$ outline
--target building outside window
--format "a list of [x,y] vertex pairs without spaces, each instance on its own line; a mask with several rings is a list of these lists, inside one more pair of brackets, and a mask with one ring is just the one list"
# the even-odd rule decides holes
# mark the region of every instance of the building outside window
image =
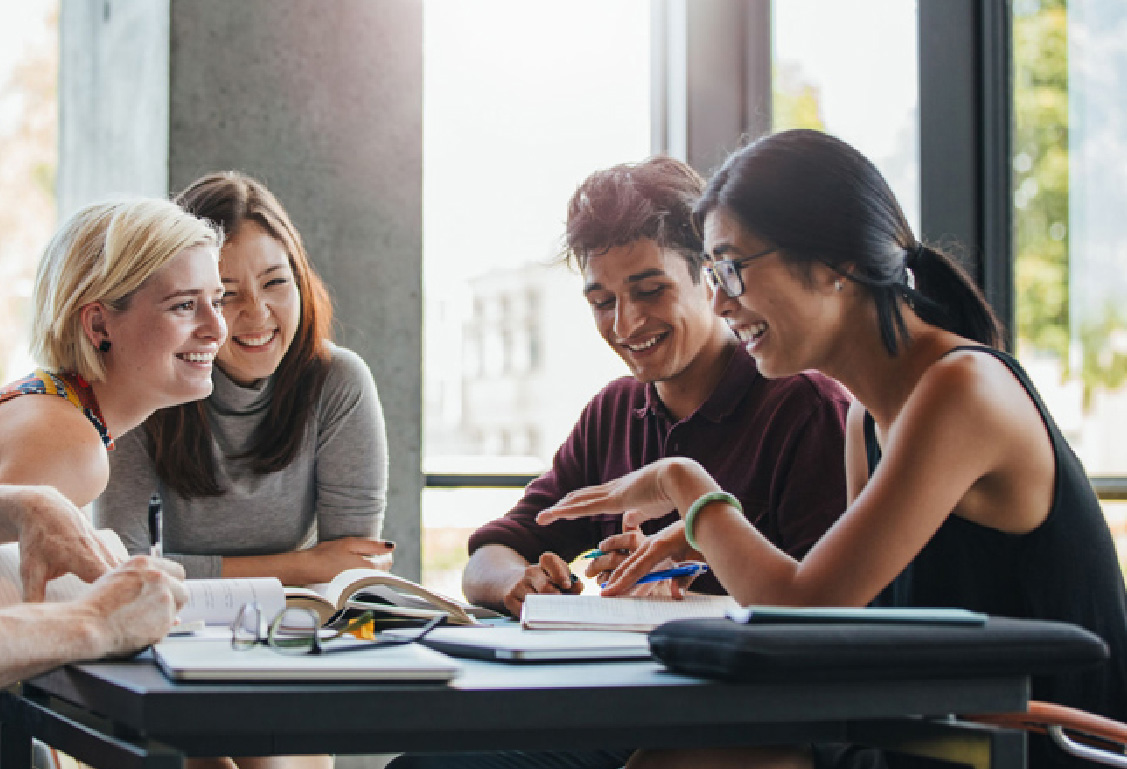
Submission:
[[[772,5],[772,131],[806,127],[831,133],[857,148],[874,162],[888,180],[915,232],[920,230],[919,83],[916,3],[902,0],[847,0],[831,3],[814,0],[776,0]],[[879,45],[870,43],[879,37]]]
[[[424,298],[426,323],[424,361],[424,471],[430,473],[539,473],[545,469],[591,395],[627,370],[596,333],[576,274],[554,263],[561,249],[567,199],[592,170],[650,155],[650,4],[635,0],[561,1],[485,0],[469,3],[428,0],[424,4]],[[481,524],[510,510],[521,489],[429,489],[423,491],[423,582],[458,595],[468,535]]]

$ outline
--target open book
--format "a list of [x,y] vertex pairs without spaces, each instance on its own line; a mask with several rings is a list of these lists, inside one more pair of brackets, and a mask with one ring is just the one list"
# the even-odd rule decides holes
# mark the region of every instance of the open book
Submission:
[[317,614],[322,625],[329,625],[349,609],[371,610],[380,615],[406,619],[426,619],[444,615],[448,624],[463,625],[478,624],[478,618],[500,616],[490,610],[473,606],[439,594],[402,577],[374,569],[352,569],[340,573],[332,582],[303,587],[285,586],[275,577],[187,580],[190,597],[179,616],[184,623],[202,622],[207,625],[230,625],[245,602],[257,602],[267,620],[286,608],[306,608]]
[[544,630],[624,630],[647,632],[662,623],[673,619],[723,617],[730,610],[739,608],[737,602],[729,596],[717,596],[690,593],[680,600],[667,597],[645,597],[551,594],[531,594],[525,597],[521,617],[521,625],[527,629]]
[[287,605],[312,609],[320,615],[323,624],[327,624],[339,613],[348,609],[370,610],[383,615],[412,619],[425,619],[445,615],[449,624],[460,625],[477,625],[479,619],[496,618],[503,616],[491,610],[475,606],[438,593],[414,582],[388,572],[374,569],[357,568],[342,571],[331,582],[303,587],[285,587]]
[[[246,602],[257,602],[268,619],[287,607],[311,608],[325,625],[347,608],[370,609],[382,614],[408,618],[425,618],[446,615],[450,624],[477,625],[477,619],[502,616],[495,612],[447,597],[397,575],[373,569],[353,569],[342,572],[329,583],[300,587],[286,587],[276,578],[199,579],[186,581],[190,599],[180,613],[181,624],[229,625]],[[19,552],[17,543],[0,544],[0,608],[22,601],[22,585],[19,572]],[[51,601],[76,600],[91,586],[71,573],[48,582],[46,600]],[[109,529],[97,531],[98,535],[117,556],[124,560],[129,556],[117,533]]]

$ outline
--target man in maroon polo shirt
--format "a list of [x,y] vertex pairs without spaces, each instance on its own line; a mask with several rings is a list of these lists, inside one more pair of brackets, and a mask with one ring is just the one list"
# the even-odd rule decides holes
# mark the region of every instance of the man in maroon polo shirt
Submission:
[[[627,550],[637,546],[641,533],[622,531],[620,515],[537,525],[535,515],[573,490],[614,479],[662,457],[681,455],[698,460],[726,490],[738,496],[750,521],[781,549],[800,558],[845,509],[844,421],[850,395],[834,381],[814,372],[773,380],[763,378],[724,320],[711,312],[709,288],[702,279],[702,245],[689,217],[705,183],[695,171],[677,160],[658,157],[636,164],[625,164],[592,174],[575,192],[568,207],[566,259],[585,275],[584,293],[599,331],[634,374],[610,383],[590,401],[547,472],[529,485],[519,503],[506,515],[481,527],[469,538],[470,559],[463,574],[463,589],[469,601],[518,613],[528,593],[580,592],[582,584],[572,578],[568,563],[588,549]],[[643,524],[645,536],[669,526],[662,536],[682,536],[677,513]],[[614,552],[589,563],[589,576],[612,569],[625,556]],[[694,591],[723,592],[708,573],[692,583]]]

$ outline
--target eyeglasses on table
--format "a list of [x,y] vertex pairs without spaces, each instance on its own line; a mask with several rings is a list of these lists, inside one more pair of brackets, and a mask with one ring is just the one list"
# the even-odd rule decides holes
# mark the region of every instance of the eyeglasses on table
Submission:
[[322,636],[320,617],[310,609],[290,607],[278,612],[268,624],[262,608],[257,602],[248,602],[242,606],[231,626],[231,647],[236,650],[247,650],[259,645],[264,645],[278,653],[297,655],[309,654],[316,655],[340,652],[370,650],[376,648],[405,645],[418,642],[443,621],[442,615],[431,619],[413,634],[353,643],[334,643],[373,619],[373,612],[364,612],[326,636]]

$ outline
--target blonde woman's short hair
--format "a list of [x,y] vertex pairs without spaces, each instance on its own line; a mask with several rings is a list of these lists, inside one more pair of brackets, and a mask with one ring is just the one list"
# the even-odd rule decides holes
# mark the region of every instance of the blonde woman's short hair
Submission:
[[134,292],[183,250],[199,246],[221,248],[223,235],[212,224],[191,215],[169,200],[139,198],[99,203],[85,207],[65,221],[48,244],[38,266],[33,291],[34,314],[31,331],[31,355],[47,370],[79,374],[88,381],[102,381],[106,373],[100,354],[82,329],[81,308],[96,301],[118,311],[127,309]]

